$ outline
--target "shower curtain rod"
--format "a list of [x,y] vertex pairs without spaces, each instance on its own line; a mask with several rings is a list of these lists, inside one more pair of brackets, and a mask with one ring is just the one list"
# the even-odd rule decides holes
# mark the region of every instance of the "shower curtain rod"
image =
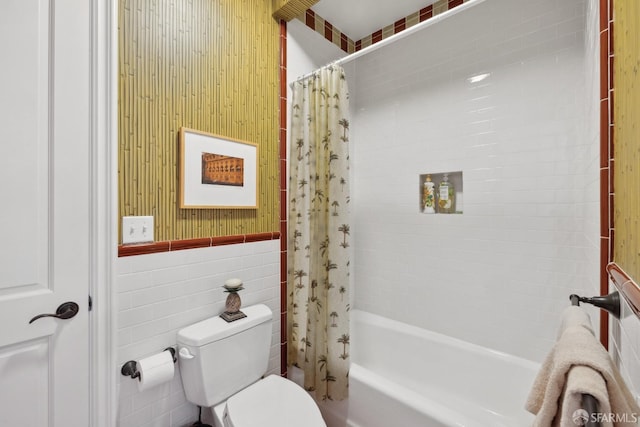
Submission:
[[352,53],[330,63],[300,77],[288,85],[292,88],[294,83],[307,79],[312,76],[320,69],[333,65],[342,65],[394,42],[439,22],[442,20],[454,15],[478,4],[482,3],[487,0],[468,0],[468,1],[452,9],[450,9],[432,18],[415,25],[367,47],[359,51]]

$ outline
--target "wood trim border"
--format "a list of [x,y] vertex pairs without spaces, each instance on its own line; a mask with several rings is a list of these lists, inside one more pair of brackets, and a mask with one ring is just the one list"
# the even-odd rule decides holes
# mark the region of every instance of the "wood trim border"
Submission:
[[614,262],[607,264],[606,269],[610,279],[618,291],[625,299],[636,316],[640,319],[640,286],[631,279],[631,277]]
[[281,375],[287,377],[288,371],[287,308],[287,219],[287,183],[288,179],[287,172],[287,56],[287,24],[284,20],[280,20],[280,49],[281,53],[279,70],[281,83],[280,88],[280,150],[279,154],[280,160],[280,251],[280,321],[281,335],[280,344],[281,348],[280,361]]
[[[613,93],[614,85],[613,76],[610,72],[609,62],[614,60],[611,39],[611,31],[613,27],[613,16],[610,9],[610,5],[614,0],[599,0],[599,12],[600,56],[599,60],[600,80],[600,192],[600,275],[599,279],[600,295],[606,295],[609,289],[608,266],[613,260],[613,249],[615,229],[614,218],[611,214],[613,210],[614,197],[613,190],[613,165],[613,137],[612,133],[613,125]],[[602,310],[600,314],[600,340],[604,347],[608,349],[609,339],[609,314]]]
[[273,231],[275,232],[258,233],[238,235],[209,237],[205,238],[189,239],[166,241],[118,246],[118,257],[125,257],[189,249],[203,248],[208,247],[247,243],[270,240],[275,240],[280,238],[280,231]]

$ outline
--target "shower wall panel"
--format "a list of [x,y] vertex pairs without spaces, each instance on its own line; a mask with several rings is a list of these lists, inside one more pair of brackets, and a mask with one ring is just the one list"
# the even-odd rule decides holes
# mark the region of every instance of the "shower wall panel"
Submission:
[[[569,293],[596,294],[598,271],[598,188],[599,182],[597,125],[589,123],[596,109],[585,71],[596,65],[586,41],[587,0],[549,0],[527,1],[497,0],[485,2],[355,60],[354,71],[349,76],[355,114],[352,118],[352,155],[355,262],[355,307],[539,362],[552,346],[563,308],[569,304]],[[454,171],[464,172],[464,215],[427,215],[415,209],[420,173]],[[592,312],[593,323],[597,326],[597,312]]]

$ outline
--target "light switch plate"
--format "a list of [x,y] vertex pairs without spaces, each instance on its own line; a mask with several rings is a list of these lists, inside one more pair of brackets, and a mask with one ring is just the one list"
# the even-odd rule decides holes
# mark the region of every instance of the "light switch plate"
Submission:
[[154,216],[126,216],[122,218],[122,243],[125,244],[137,243],[154,242]]

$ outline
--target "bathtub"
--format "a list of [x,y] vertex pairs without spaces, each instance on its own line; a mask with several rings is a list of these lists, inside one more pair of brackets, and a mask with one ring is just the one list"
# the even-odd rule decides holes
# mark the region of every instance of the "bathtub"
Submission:
[[352,314],[352,363],[349,376],[350,382],[349,398],[344,402],[319,403],[329,427],[349,426],[354,427],[449,427],[454,426],[477,427],[514,427],[531,425],[534,417],[523,409],[530,387],[539,368],[539,364],[366,312],[354,310]]

